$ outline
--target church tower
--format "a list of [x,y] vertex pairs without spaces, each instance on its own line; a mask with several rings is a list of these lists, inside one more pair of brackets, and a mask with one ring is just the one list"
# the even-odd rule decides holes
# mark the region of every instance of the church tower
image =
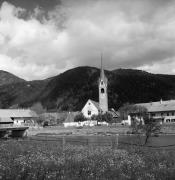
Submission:
[[106,113],[108,110],[108,98],[107,89],[108,81],[106,76],[105,75],[102,62],[102,55],[101,58],[101,69],[99,83],[99,105],[102,112],[102,113]]

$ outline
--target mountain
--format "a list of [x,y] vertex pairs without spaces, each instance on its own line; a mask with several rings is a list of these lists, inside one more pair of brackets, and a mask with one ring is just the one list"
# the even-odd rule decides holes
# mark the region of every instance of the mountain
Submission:
[[25,82],[25,80],[18,77],[12,74],[2,70],[0,70],[0,86],[9,84],[14,83]]
[[[84,105],[89,98],[98,102],[98,81],[100,73],[99,69],[92,67],[76,67],[78,68],[71,69],[59,75],[45,80],[37,81],[25,81],[21,82],[2,85],[0,87],[0,104],[1,108],[7,108],[13,105],[17,105],[17,104],[21,107],[30,107],[34,103],[39,101],[42,102],[43,106],[49,109],[72,110],[81,110]],[[129,69],[118,69],[111,71],[104,71],[108,79],[108,87],[109,107],[112,107],[116,109],[126,102],[133,103],[149,102],[154,101],[158,101],[161,99],[166,100],[171,99],[175,99],[175,76],[173,75],[152,74],[144,71]]]

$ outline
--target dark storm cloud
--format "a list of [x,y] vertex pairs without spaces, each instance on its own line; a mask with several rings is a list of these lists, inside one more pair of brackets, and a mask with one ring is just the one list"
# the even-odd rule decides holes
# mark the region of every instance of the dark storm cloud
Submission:
[[[36,8],[37,6],[45,10],[46,11],[53,9],[56,5],[60,4],[60,0],[6,0],[6,2],[8,2],[18,7],[20,7],[28,10],[32,10]],[[4,1],[5,0],[0,0],[0,4],[2,4]]]
[[[6,2],[10,3],[17,7],[19,7],[23,9],[25,9],[26,10],[17,17],[22,18],[26,20],[30,18],[35,12],[35,18],[36,18],[42,22],[44,18],[45,19],[49,18],[48,16],[48,12],[52,10],[57,6],[61,4],[61,1],[59,0],[6,0]],[[0,4],[1,6],[4,1],[5,0],[0,0]],[[36,12],[39,8],[40,12],[39,14],[36,14]]]

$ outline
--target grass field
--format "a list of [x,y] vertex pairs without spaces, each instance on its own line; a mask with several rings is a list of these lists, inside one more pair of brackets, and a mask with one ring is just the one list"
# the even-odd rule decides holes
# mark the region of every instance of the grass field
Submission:
[[122,126],[100,126],[88,127],[78,128],[74,127],[64,128],[64,126],[53,126],[42,128],[38,128],[30,129],[28,132],[28,134],[29,136],[39,134],[49,134],[66,135],[87,135],[102,134],[126,134],[130,129],[130,127],[120,125]]
[[17,180],[94,180],[158,180],[174,180],[175,174],[175,155],[174,151],[155,151],[135,148],[133,147],[127,150],[112,149],[111,147],[102,147],[76,146],[66,145],[63,149],[57,141],[32,141],[25,139],[27,140],[14,140],[0,141],[0,179]]
[[[119,125],[115,125],[117,126],[101,126],[87,127],[83,127],[79,128],[73,127],[66,128],[63,126],[51,126],[43,128],[44,127],[36,128],[31,128],[28,132],[28,134],[29,136],[39,134],[49,134],[66,135],[87,135],[104,134],[127,134],[127,132],[132,131],[131,127],[127,126]],[[172,124],[168,125],[163,125],[161,129],[161,134],[175,134],[175,124]]]
[[[118,146],[125,145],[129,144],[127,145],[133,144],[140,145],[144,144],[145,137],[141,135],[137,136],[138,135],[128,135],[127,132],[132,130],[131,129],[131,128],[127,126],[101,126],[89,127],[77,128],[73,127],[69,128],[65,128],[62,126],[55,126],[57,127],[52,126],[54,127],[50,127],[34,130],[30,130],[28,134],[35,139],[38,139],[43,140],[41,139],[53,140],[62,141],[62,137],[64,137],[67,143],[72,144],[77,144],[81,145],[88,144],[95,144],[100,145],[106,144],[107,146],[111,146],[114,144],[118,143],[120,145]],[[167,126],[167,125],[162,127],[162,133],[157,137],[153,137],[149,138],[149,140],[147,144],[147,146],[152,146],[156,148],[156,147],[163,146],[162,148],[175,148],[175,134],[172,133],[175,132],[175,126]],[[37,135],[37,137],[35,136],[31,136],[33,135]]]

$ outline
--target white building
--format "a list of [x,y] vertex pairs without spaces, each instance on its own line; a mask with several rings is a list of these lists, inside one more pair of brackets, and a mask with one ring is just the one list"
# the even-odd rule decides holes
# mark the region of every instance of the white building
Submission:
[[150,117],[162,123],[175,123],[175,100],[172,100],[164,101],[161,100],[157,102],[144,103],[136,104],[134,105],[141,106],[142,106],[146,108],[148,112],[149,116]]
[[82,111],[81,111],[86,118],[90,118],[94,115],[98,115],[100,111],[99,103],[89,99],[83,108]]
[[31,109],[0,109],[0,119],[7,119],[7,118],[12,120],[14,125],[21,125],[28,121],[31,121],[35,119],[36,117],[37,119],[37,116],[35,112],[30,110]]

